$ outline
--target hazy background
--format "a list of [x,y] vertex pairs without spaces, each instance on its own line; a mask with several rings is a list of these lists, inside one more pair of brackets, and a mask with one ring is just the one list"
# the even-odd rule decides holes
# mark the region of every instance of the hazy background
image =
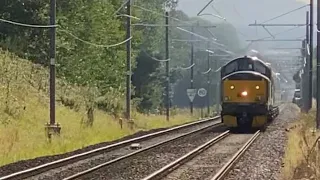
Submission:
[[[270,36],[262,27],[249,27],[248,25],[255,22],[255,20],[259,23],[277,16],[300,7],[306,5],[308,1],[302,0],[215,0],[203,13],[219,14],[227,19],[227,21],[234,25],[237,29],[242,43],[247,43],[245,39],[255,39]],[[211,0],[179,0],[178,9],[182,10],[190,16],[194,16]],[[299,10],[267,23],[305,23],[306,15],[306,11],[309,10],[309,5]],[[261,42],[253,44],[256,48],[277,47],[301,47],[301,42]],[[275,37],[279,39],[296,38],[302,38],[305,34],[305,27],[301,27]],[[274,34],[293,28],[291,27],[267,27]],[[210,16],[202,16],[202,18],[213,21],[222,21],[217,18]],[[316,22],[316,11],[315,9],[314,19]],[[314,43],[316,42],[316,38],[314,38]]]
[[[306,24],[306,11],[310,10],[310,6],[305,6],[310,2],[306,0],[215,0],[201,13],[207,13],[219,15],[223,17],[237,29],[237,33],[242,47],[244,47],[250,43],[245,40],[269,37],[271,36],[261,27],[248,26],[248,25],[256,22],[261,23],[298,8],[301,9],[266,23],[277,24],[279,23],[284,24]],[[255,49],[265,55],[267,54],[270,59],[274,71],[280,73],[282,78],[287,79],[282,84],[282,88],[286,88],[295,89],[295,83],[292,78],[294,74],[298,72],[302,66],[302,60],[297,57],[290,57],[293,56],[300,56],[301,54],[300,49],[292,50],[271,50],[271,48],[301,48],[301,42],[294,42],[256,42],[251,44],[249,49]],[[266,27],[272,34],[276,34],[280,32],[289,31],[275,36],[276,39],[304,39],[306,32],[306,26],[296,28],[292,27]],[[177,9],[182,10],[190,17],[195,17],[197,14],[210,0],[180,0]],[[215,22],[223,21],[221,19],[211,16],[201,16],[201,18]],[[313,43],[315,48],[316,42],[316,27],[314,27],[314,38]],[[316,22],[316,5],[314,11],[314,22]],[[275,56],[270,56],[272,54]]]

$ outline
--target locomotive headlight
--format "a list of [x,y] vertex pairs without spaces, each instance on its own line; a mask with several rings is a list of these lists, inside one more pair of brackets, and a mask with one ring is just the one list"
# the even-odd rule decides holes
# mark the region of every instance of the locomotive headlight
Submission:
[[228,101],[230,98],[227,96],[225,96],[224,99],[226,101]]
[[234,89],[235,88],[232,84],[230,87],[230,89]]
[[243,91],[242,93],[241,91],[241,96],[247,96],[248,94],[248,92],[247,91]]
[[260,89],[260,86],[257,85],[255,88],[258,90]]

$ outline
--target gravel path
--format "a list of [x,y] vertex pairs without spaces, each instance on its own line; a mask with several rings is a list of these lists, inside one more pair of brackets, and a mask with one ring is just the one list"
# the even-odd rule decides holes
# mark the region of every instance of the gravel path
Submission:
[[[158,128],[160,129],[156,129],[148,131],[141,131],[136,133],[114,141],[108,142],[104,142],[99,144],[93,145],[74,151],[63,154],[51,156],[47,156],[35,158],[36,159],[25,160],[10,164],[0,167],[0,177],[11,174],[12,173],[20,171],[47,163],[60,159],[64,158],[89,151],[95,149],[103,147],[112,144],[122,141],[134,138],[148,134],[157,132],[170,128]],[[184,128],[180,130],[174,132],[168,133],[168,134],[164,136],[160,136],[156,138],[148,140],[143,146],[159,140],[169,138],[171,137],[180,135],[182,133],[190,131],[194,129],[197,129],[208,125],[210,123],[204,123],[190,127]],[[120,149],[121,153],[125,153],[129,151],[127,147],[121,150]],[[88,163],[88,161],[82,161],[78,163],[80,164],[85,163]],[[93,159],[98,159],[102,157],[97,156]],[[67,167],[71,169],[72,166]],[[214,122],[210,122],[211,125]]]
[[[75,163],[69,164],[68,166],[64,166],[56,169],[51,170],[39,175],[38,175],[28,179],[30,179],[34,180],[35,179],[41,179],[45,180],[52,179],[56,180],[57,179],[62,179],[65,177],[70,176],[77,173],[93,167],[105,162],[112,160],[130,153],[131,153],[137,150],[134,150],[130,149],[130,145],[122,148],[118,148],[114,150],[101,154],[88,159],[82,160]],[[216,124],[213,122],[209,122],[211,123],[206,123],[199,125],[195,127],[185,129],[165,135],[147,140],[140,143],[142,149],[143,148],[147,147],[158,143],[181,135],[185,133],[211,125]],[[215,130],[216,131],[222,128],[219,126],[215,128],[211,128],[211,130]]]
[[169,143],[155,149],[149,150],[143,153],[134,156],[126,160],[120,161],[114,164],[101,169],[96,171],[81,178],[82,179],[94,179],[123,180],[135,180],[140,179],[159,169],[167,164],[206,142],[221,133],[213,130],[209,130],[204,132],[187,137],[175,142]]
[[286,133],[286,126],[297,118],[299,113],[299,109],[296,105],[292,104],[288,104],[275,120],[272,124],[270,124],[265,132],[261,134],[244,155],[243,155],[225,180],[275,180],[279,179],[280,172],[282,164],[282,159],[285,152],[285,148],[287,140]]
[[254,134],[232,134],[227,137],[216,144],[207,149],[197,156],[185,164],[175,170],[162,179],[169,180],[209,180],[212,178],[213,174],[217,173],[220,168],[242,147]]

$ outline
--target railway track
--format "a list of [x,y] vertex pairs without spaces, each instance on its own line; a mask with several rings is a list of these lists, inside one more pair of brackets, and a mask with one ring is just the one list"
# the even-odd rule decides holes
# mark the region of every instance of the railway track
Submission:
[[[156,169],[161,167],[170,161],[174,160],[184,153],[185,153],[196,147],[211,138],[217,136],[222,133],[216,131],[221,127],[224,129],[226,128],[221,126],[211,125],[211,126],[183,134],[178,137],[171,138],[158,143],[154,145],[150,146],[144,148],[126,155],[110,161],[98,164],[98,165],[91,168],[88,168],[80,172],[67,177],[63,177],[64,180],[83,179],[99,179],[99,177],[103,179],[118,179],[116,180],[125,179],[140,179]],[[217,126],[217,130],[213,129]]]
[[[134,174],[141,174],[134,178],[129,179],[141,179],[147,177],[146,179],[158,179],[163,176],[167,179],[188,179],[189,174],[185,173],[187,168],[189,172],[201,172],[201,169],[210,169],[210,175],[217,173],[214,179],[222,179],[235,162],[258,136],[260,132],[257,132],[254,136],[250,135],[240,135],[240,140],[236,137],[238,135],[226,133],[220,134],[210,128],[222,127],[218,116],[214,118],[195,122],[150,134],[128,140],[110,145],[87,152],[66,158],[12,174],[0,178],[0,180],[11,179],[63,179],[67,180],[72,179],[95,179],[99,176],[104,179],[126,179]],[[145,171],[141,172],[132,167],[137,167],[148,166],[149,162],[145,163],[138,159],[144,159],[144,162],[155,157],[164,160],[152,160],[156,167],[144,167]],[[205,162],[204,159],[199,160],[202,156],[214,158],[214,162],[209,166],[195,163],[194,161]],[[229,140],[239,142],[229,146],[225,144],[218,149],[214,144],[216,143],[220,144]],[[131,143],[139,143],[140,149],[130,149]],[[171,153],[172,149],[177,149],[178,146],[182,151],[178,153]],[[169,154],[169,158],[166,157],[162,158],[160,154]],[[226,149],[234,150],[226,156]],[[195,170],[190,169],[190,163],[195,165]],[[280,112],[284,109],[284,105],[280,105]],[[227,159],[234,155],[227,164]],[[204,132],[209,132],[212,134],[201,134]],[[127,168],[132,168],[132,170],[127,171]],[[218,161],[220,164],[213,164]],[[223,166],[222,161],[227,165]],[[219,167],[223,169],[218,171]],[[208,155],[200,155],[204,153]],[[223,159],[219,158],[220,155]],[[245,145],[241,148],[244,143]]]
[[257,138],[260,134],[260,131],[257,131],[243,146],[239,149],[225,165],[219,170],[211,180],[219,180],[223,179],[232,168],[235,164],[244,153]]
[[[88,169],[88,165],[97,168],[98,165],[104,164],[108,165],[108,163],[116,162],[127,157],[129,157],[137,153],[142,152],[179,139],[204,131],[210,128],[220,126],[221,122],[218,116],[213,118],[199,121],[175,127],[165,130],[149,134],[117,143],[83,153],[72,156],[45,164],[32,168],[20,171],[0,178],[0,180],[17,179],[24,179],[28,178],[33,179],[62,179],[68,176],[71,178],[70,174],[74,174],[77,172],[82,172],[86,169]],[[144,148],[137,151],[134,149],[129,148],[134,142],[139,146]]]
[[[185,179],[183,180],[192,179],[204,179],[219,180],[223,178],[228,172],[239,158],[248,148],[260,134],[260,131],[258,131],[254,134],[231,134],[227,131],[219,136],[212,139],[199,146],[191,151],[165,166],[144,178],[142,180],[152,180],[159,179],[174,180]],[[217,174],[213,177],[211,176],[215,173]]]
[[[144,180],[152,180],[159,179],[174,180],[185,179],[183,180],[194,179],[201,179],[220,180],[224,178],[232,168],[239,159],[255,140],[260,135],[260,131],[255,132],[257,133],[251,134],[231,134],[227,133],[218,139],[214,138],[208,141],[189,152],[172,162],[154,172],[143,179]],[[282,104],[278,106],[279,108],[279,113],[282,112],[285,107],[285,104]]]

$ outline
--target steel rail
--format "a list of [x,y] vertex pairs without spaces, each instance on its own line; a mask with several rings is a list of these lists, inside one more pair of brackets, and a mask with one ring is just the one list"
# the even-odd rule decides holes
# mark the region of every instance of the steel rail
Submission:
[[[199,154],[210,147],[215,144],[229,135],[229,131],[227,131],[222,134],[217,137],[216,137],[202,145],[193,150],[176,160],[144,178],[141,180],[148,180],[159,179],[176,169],[187,161],[193,158],[197,155]],[[260,134],[260,130],[259,130],[250,138],[240,150],[238,150],[236,154],[229,160],[227,164],[223,166],[216,175],[212,180],[221,180],[231,169],[236,162],[250,146],[256,139]],[[280,113],[285,107],[285,104],[282,104],[278,107],[282,109],[279,110]],[[219,175],[217,174],[221,174],[221,178]]]
[[[175,131],[201,124],[220,119],[220,115],[215,117],[194,122],[193,122],[161,131],[149,134],[135,138],[130,139],[113,144],[109,145],[86,152],[78,154],[51,162],[34,167],[1,177],[0,176],[0,180],[19,179],[27,178],[33,176],[40,174],[49,170],[61,167],[67,164],[68,164],[92,157],[107,151],[114,150],[114,149],[123,147],[131,143],[138,142],[143,140],[147,140],[153,138]],[[221,122],[216,122],[218,123],[212,124],[214,125],[212,126],[221,124]],[[196,131],[192,131],[193,133]]]
[[191,159],[195,156],[199,154],[203,151],[207,149],[213,145],[220,141],[229,135],[229,130],[212,139],[200,146],[196,148],[188,153],[184,155],[178,159],[167,165],[157,171],[142,179],[143,180],[159,179],[160,178],[169,173],[173,170],[177,168],[183,164],[187,161]]
[[63,179],[66,180],[70,180],[78,178],[86,175],[100,169],[109,165],[120,161],[133,156],[135,155],[146,151],[162,145],[188,136],[203,131],[207,130],[207,129],[221,125],[222,125],[222,123],[219,123],[211,125],[183,134],[179,136],[175,137],[169,139],[158,143],[153,145],[139,150],[123,156],[117,158],[112,160],[98,165],[89,169],[80,172],[65,178]]
[[222,180],[228,173],[231,170],[233,166],[242,155],[247,151],[250,146],[257,138],[260,134],[260,130],[258,130],[246,143],[243,147],[238,150],[237,152],[215,175],[211,180]]

